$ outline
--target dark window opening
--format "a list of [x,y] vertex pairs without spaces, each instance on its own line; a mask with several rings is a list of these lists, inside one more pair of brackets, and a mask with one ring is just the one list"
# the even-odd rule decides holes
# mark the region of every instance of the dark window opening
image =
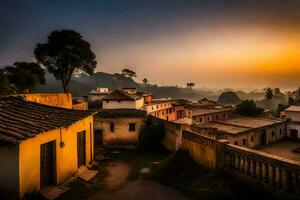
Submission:
[[136,124],[134,123],[129,123],[129,130],[130,132],[134,132],[136,128]]
[[246,139],[243,139],[243,145],[246,145]]
[[115,124],[114,123],[110,123],[110,131],[113,132],[114,132],[115,126]]

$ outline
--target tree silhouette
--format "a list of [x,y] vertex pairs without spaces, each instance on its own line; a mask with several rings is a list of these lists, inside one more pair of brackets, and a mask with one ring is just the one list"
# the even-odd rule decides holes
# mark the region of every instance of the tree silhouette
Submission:
[[273,97],[274,96],[273,92],[273,88],[272,90],[269,86],[269,88],[267,88],[265,94],[265,98],[270,101]]
[[131,70],[126,68],[127,69],[123,69],[121,74],[125,77],[128,78],[132,79],[133,77],[137,77],[136,73],[135,72]]
[[3,70],[3,72],[8,79],[10,83],[14,85],[15,86],[14,90],[19,93],[28,90],[29,92],[33,90],[37,84],[45,84],[45,74],[44,69],[40,68],[42,67],[36,63],[32,62],[17,62],[12,66],[6,66]]
[[90,44],[86,41],[82,39],[82,36],[78,33],[74,31],[70,30],[63,30],[59,31],[53,31],[48,37],[47,43],[42,44],[38,43],[34,51],[34,54],[37,61],[47,67],[48,71],[54,75],[57,80],[61,80],[63,89],[65,93],[70,92],[70,81],[73,73],[75,69],[79,69],[91,75],[96,67],[97,63],[95,59],[95,54],[92,52]]
[[189,88],[193,88],[195,85],[196,84],[192,82],[188,82],[190,83],[187,83],[187,87]]
[[149,82],[147,78],[144,78],[142,81],[145,87],[146,85],[147,87],[148,82]]

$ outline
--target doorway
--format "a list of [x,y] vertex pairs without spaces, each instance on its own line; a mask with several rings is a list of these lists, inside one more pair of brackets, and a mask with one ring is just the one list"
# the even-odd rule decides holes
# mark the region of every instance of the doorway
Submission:
[[267,144],[266,130],[263,130],[261,136],[261,144],[260,145],[262,146]]
[[102,146],[103,144],[103,131],[101,130],[95,130],[94,133],[94,142],[95,146]]
[[77,135],[77,149],[78,163],[78,167],[83,166],[81,165],[86,165],[86,131],[81,131],[83,132],[78,132]]
[[40,148],[40,185],[41,189],[51,185],[56,185],[56,143],[57,142],[53,141],[41,145]]

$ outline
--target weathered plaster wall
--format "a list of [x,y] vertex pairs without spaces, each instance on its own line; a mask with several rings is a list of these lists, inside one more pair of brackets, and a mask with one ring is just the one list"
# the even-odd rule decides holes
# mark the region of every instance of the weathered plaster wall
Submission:
[[287,124],[287,134],[286,132],[287,137],[291,137],[291,133],[290,135],[291,130],[293,130],[293,129],[298,131],[298,136],[296,137],[300,138],[300,125],[299,123],[289,122]]
[[181,146],[182,138],[182,131],[189,126],[184,124],[179,124],[162,119],[155,117],[152,116],[148,118],[150,119],[152,123],[156,123],[157,124],[161,123],[164,125],[165,131],[165,135],[162,139],[161,142],[164,147],[170,151],[174,151],[178,150]]
[[203,135],[199,135],[190,131],[186,130],[184,130],[182,134],[182,149],[187,150],[194,160],[199,164],[206,167],[214,169],[216,168],[217,148],[217,143],[216,145],[217,140],[208,137]]
[[25,100],[34,102],[51,106],[60,107],[70,109],[72,109],[72,95],[69,93],[43,93],[39,94],[19,94],[15,96],[22,96]]
[[18,199],[19,195],[19,158],[18,160],[19,150],[18,145],[0,145],[0,156],[1,160],[0,169],[0,195],[1,199]]
[[[77,133],[82,131],[86,131],[86,162],[88,163],[92,160],[93,154],[93,115],[79,121],[72,125],[67,128],[58,129],[41,134],[31,139],[26,140],[19,145],[20,150],[19,161],[20,187],[20,196],[22,197],[25,193],[40,190],[40,145],[48,142],[56,141],[56,150],[57,184],[61,183],[71,176],[76,172],[78,168],[77,159]],[[64,147],[60,148],[60,143],[62,140],[64,143]],[[92,131],[90,131],[90,126]]]
[[284,111],[285,114],[287,119],[289,119],[290,117],[291,121],[300,122],[300,116],[299,112],[288,111]]
[[74,103],[72,107],[73,110],[88,110],[88,103],[86,102],[80,102],[78,103]]
[[126,101],[122,100],[124,101],[103,101],[103,109],[121,109],[125,108],[130,109],[137,109],[136,106],[136,102],[134,101]]
[[[105,118],[101,118],[97,117],[95,120],[94,129],[97,130],[102,130],[103,132],[103,142],[104,146],[108,147],[117,148],[128,148],[132,149],[137,147],[141,128],[144,123],[144,118],[113,118],[109,119]],[[135,129],[135,131],[129,131],[129,123],[134,123],[136,124]],[[111,132],[110,127],[110,123],[114,124],[114,132]]]

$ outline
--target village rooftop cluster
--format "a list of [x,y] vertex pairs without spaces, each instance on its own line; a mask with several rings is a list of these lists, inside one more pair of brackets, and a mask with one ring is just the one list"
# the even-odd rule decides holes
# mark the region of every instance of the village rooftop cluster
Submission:
[[74,98],[68,93],[34,94],[18,94],[0,97],[0,154],[2,158],[0,176],[6,178],[0,180],[1,193],[10,198],[22,198],[27,193],[40,191],[47,197],[48,187],[60,186],[59,190],[64,190],[61,185],[75,174],[96,174],[91,169],[95,159],[95,148],[135,149],[141,145],[140,136],[147,123],[164,124],[165,134],[161,141],[162,145],[167,149],[174,152],[180,149],[186,149],[199,164],[215,169],[225,168],[229,166],[244,170],[262,177],[269,179],[285,188],[295,192],[298,186],[294,185],[299,176],[299,162],[293,161],[293,157],[285,153],[288,149],[283,150],[282,155],[273,155],[269,148],[273,144],[277,144],[286,138],[296,140],[300,139],[300,106],[290,106],[277,118],[267,113],[262,117],[246,117],[234,115],[235,105],[224,105],[204,98],[194,102],[182,99],[175,99],[167,98],[155,99],[152,94],[132,88],[122,88],[111,91],[107,88],[96,88],[86,96]]

